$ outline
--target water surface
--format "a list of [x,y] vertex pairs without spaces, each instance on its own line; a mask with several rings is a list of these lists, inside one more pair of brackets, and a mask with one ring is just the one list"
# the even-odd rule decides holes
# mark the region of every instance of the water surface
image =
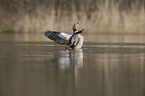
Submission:
[[85,42],[83,48],[78,50],[67,50],[62,46],[56,44],[52,42],[46,42],[38,41],[40,42],[32,41],[12,41],[6,40],[8,41],[2,40],[4,41],[0,41],[0,96],[144,96],[145,94],[144,89],[145,91],[145,47],[143,43],[89,43]]

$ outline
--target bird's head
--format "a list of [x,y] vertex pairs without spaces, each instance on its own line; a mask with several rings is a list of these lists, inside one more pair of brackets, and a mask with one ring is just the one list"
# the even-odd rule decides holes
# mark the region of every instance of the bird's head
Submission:
[[74,33],[77,31],[78,31],[78,26],[79,28],[80,24],[81,23],[77,22],[75,24],[74,23],[72,28]]

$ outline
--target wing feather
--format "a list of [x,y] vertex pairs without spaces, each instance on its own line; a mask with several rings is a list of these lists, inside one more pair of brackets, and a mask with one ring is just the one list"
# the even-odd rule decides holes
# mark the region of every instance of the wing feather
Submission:
[[65,33],[53,31],[47,31],[43,34],[45,34],[45,36],[59,44],[64,45],[65,44],[65,40],[67,40],[72,36],[70,35]]

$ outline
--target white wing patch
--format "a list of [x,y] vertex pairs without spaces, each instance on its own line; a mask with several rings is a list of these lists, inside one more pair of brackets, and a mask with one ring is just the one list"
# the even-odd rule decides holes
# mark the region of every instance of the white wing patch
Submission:
[[65,33],[61,33],[58,35],[62,38],[65,38],[67,40],[73,35],[70,35]]

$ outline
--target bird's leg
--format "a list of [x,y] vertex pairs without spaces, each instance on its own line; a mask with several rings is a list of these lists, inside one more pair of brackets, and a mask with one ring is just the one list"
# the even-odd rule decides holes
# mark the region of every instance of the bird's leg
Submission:
[[69,39],[67,40],[65,40],[65,47],[67,50],[68,47]]

